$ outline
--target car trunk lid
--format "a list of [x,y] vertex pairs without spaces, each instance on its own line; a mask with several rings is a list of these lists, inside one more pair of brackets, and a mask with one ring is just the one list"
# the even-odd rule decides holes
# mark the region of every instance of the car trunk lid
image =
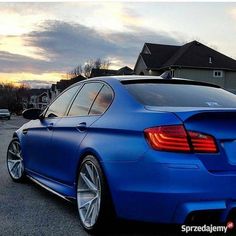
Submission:
[[215,172],[236,171],[236,109],[234,108],[216,109],[218,108],[202,108],[164,107],[149,107],[151,106],[145,108],[149,110],[154,110],[170,112],[174,113],[179,119],[181,119],[187,131],[196,131],[205,134],[212,135],[216,140],[219,149],[219,153],[215,154],[196,154],[202,161],[205,165],[209,171]]

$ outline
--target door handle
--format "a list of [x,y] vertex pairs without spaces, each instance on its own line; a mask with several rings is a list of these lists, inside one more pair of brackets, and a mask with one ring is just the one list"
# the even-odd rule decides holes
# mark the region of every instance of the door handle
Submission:
[[50,130],[54,129],[53,128],[53,123],[51,123],[47,125],[47,129]]
[[86,122],[82,122],[80,123],[76,126],[77,129],[82,132],[86,130],[87,129],[87,125]]

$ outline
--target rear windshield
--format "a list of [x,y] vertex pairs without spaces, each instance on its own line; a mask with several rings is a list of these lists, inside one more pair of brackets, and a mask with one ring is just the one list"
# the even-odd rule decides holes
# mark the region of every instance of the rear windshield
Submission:
[[182,84],[171,84],[149,83],[136,83],[134,84],[125,84],[125,86],[132,95],[141,103],[145,105],[152,106],[157,106],[180,107],[205,107],[228,108],[236,108],[236,95],[235,95],[220,88],[211,87],[207,86],[196,85]]

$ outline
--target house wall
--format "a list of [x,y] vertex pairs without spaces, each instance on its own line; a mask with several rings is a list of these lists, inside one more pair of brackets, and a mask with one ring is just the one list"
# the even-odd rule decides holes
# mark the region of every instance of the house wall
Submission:
[[[223,77],[214,77],[213,74],[213,70],[203,69],[190,69],[182,68],[180,69],[175,69],[174,72],[174,77],[181,78],[189,79],[204,82],[206,82],[218,85],[236,94],[236,72],[227,71],[223,71]],[[143,61],[142,58],[139,58],[138,62],[137,62],[135,70],[135,74],[139,76],[142,71],[145,75],[157,76],[161,74],[161,72],[159,71],[149,71],[145,70],[146,66]]]
[[146,66],[142,58],[141,59],[140,55],[135,66],[134,70],[134,74],[136,75],[140,75],[142,72],[144,75],[148,75],[149,74],[147,70],[146,71]]
[[213,70],[193,69],[176,69],[174,73],[175,78],[176,77],[190,79],[198,81],[206,82],[215,84],[221,86],[221,87],[234,93],[236,93],[236,72],[227,71],[223,71],[223,77],[217,78],[213,76]]
[[223,77],[213,77],[213,70],[195,69],[175,69],[174,73],[174,77],[189,79],[204,82],[206,82],[218,85],[222,87],[224,87],[227,72],[223,72]]
[[147,71],[147,75],[154,76],[158,76],[162,74],[163,72],[151,70],[150,69],[148,73]]
[[236,94],[236,72],[231,72],[229,71],[225,73],[225,86],[224,88]]

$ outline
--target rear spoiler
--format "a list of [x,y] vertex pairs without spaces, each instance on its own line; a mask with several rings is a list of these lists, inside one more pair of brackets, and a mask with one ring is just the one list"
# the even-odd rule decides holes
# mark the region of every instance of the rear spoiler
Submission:
[[219,86],[214,84],[203,82],[196,81],[183,79],[178,79],[174,78],[170,79],[164,79],[161,77],[154,77],[153,79],[149,77],[150,78],[143,79],[139,77],[140,78],[134,79],[130,79],[124,80],[126,79],[119,81],[123,84],[135,84],[148,83],[152,83],[169,84],[177,84],[194,85],[205,86],[209,87],[222,88]]

